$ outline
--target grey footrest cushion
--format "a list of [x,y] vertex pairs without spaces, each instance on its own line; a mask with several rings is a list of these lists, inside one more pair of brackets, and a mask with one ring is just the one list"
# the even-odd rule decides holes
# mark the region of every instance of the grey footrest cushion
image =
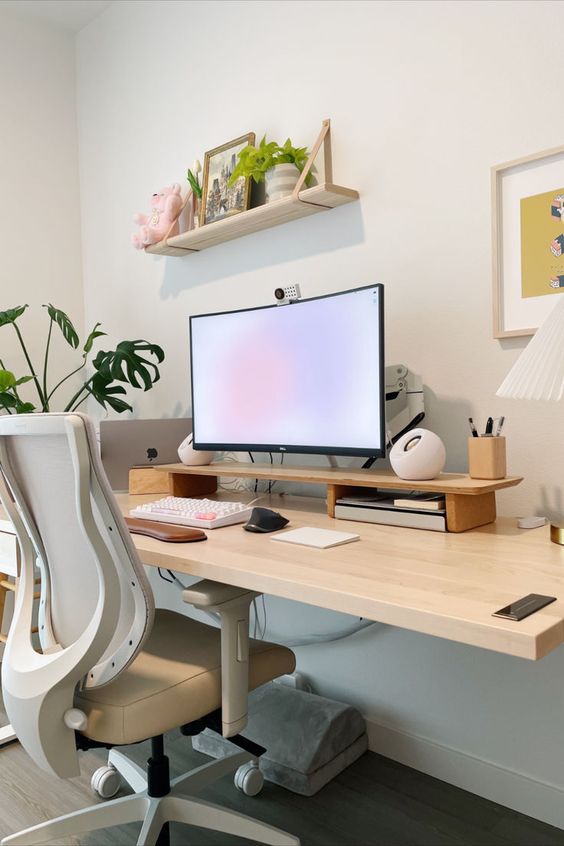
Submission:
[[[275,684],[267,684],[249,695],[249,722],[243,734],[268,750],[260,759],[261,769],[266,779],[299,794],[309,796],[313,795],[366,751],[368,745],[364,717],[352,706],[302,691]],[[206,729],[203,733],[192,739],[194,749],[217,758],[233,753],[234,747],[228,740]]]

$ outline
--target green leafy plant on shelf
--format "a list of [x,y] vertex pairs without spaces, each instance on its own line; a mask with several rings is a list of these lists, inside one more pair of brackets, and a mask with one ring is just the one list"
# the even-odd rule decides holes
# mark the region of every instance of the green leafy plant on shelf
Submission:
[[200,173],[202,169],[200,161],[196,159],[193,164],[192,169],[187,169],[187,178],[194,195],[200,200],[202,196],[202,187],[200,183],[198,174]]
[[[229,184],[233,184],[240,177],[250,177],[257,183],[263,182],[267,171],[279,164],[294,164],[301,173],[310,155],[306,147],[294,147],[289,137],[281,147],[276,141],[267,142],[264,135],[258,146],[248,145],[239,152],[236,166],[229,180]],[[312,175],[309,171],[304,182],[309,186],[312,180]]]
[[[7,368],[0,358],[0,410],[8,414],[30,413],[35,411],[46,412],[53,410],[53,397],[62,385],[85,368],[97,339],[107,334],[100,330],[101,323],[96,323],[83,345],[81,350],[82,360],[80,364],[52,387],[48,384],[48,367],[53,327],[57,326],[68,344],[75,350],[80,347],[80,340],[73,323],[65,312],[50,304],[42,306],[47,310],[49,321],[42,371],[35,370],[18,324],[28,305],[24,305],[0,312],[0,327],[11,326],[16,334],[26,360],[29,373],[18,378]],[[90,363],[94,371],[88,378],[84,378],[80,387],[65,404],[63,411],[75,411],[91,396],[104,408],[109,407],[119,413],[133,409],[122,397],[128,392],[122,383],[147,391],[161,378],[158,366],[164,359],[164,353],[160,346],[144,340],[121,341],[114,350],[106,351],[100,349]],[[38,399],[35,403],[21,398],[20,390],[26,383],[33,383]],[[153,357],[156,361],[151,361],[146,355]]]

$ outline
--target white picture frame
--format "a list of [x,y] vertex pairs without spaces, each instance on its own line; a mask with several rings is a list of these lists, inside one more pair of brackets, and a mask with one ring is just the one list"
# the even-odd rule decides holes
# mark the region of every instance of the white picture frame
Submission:
[[521,286],[521,252],[520,201],[525,197],[550,191],[557,185],[564,185],[564,145],[497,165],[491,168],[492,212],[492,269],[493,291],[493,338],[505,338],[532,335],[554,307],[554,297],[564,293],[564,288],[544,296],[523,298]]

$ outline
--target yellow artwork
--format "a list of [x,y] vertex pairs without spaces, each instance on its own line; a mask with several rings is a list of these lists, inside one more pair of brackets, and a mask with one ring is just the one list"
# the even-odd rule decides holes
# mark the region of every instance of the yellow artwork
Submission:
[[552,191],[524,198],[520,201],[522,293],[523,298],[540,296],[559,293],[564,293],[564,187]]

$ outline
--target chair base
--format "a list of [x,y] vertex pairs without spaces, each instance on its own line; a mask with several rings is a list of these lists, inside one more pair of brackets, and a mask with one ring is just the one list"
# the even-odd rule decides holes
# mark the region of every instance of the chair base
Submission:
[[56,838],[78,835],[112,826],[135,822],[143,823],[136,846],[167,846],[169,822],[183,823],[241,837],[271,846],[299,846],[299,839],[281,830],[234,811],[194,797],[203,789],[249,760],[249,753],[241,752],[204,765],[171,781],[170,792],[158,797],[147,795],[147,779],[143,770],[120,752],[114,749],[110,753],[110,762],[136,792],[132,795],[97,804],[37,825],[5,838],[1,842],[2,846],[13,844],[31,846]]
[[5,725],[0,728],[0,747],[4,746],[17,740],[17,736],[12,726],[10,725]]

